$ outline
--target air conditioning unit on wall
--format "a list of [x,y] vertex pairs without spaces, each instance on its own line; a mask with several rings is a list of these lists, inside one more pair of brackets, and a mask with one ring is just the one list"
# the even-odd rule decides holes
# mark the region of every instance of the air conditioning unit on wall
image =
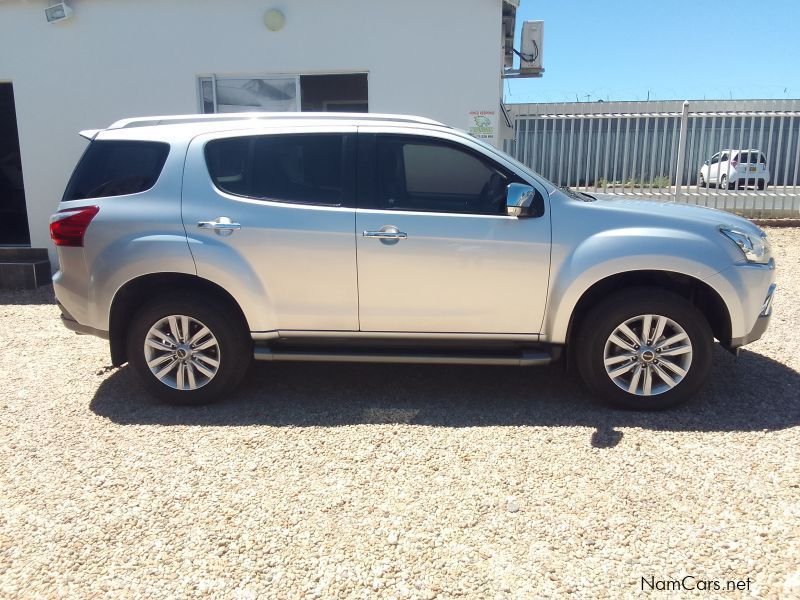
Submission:
[[543,35],[544,21],[539,20],[537,21],[525,21],[522,26],[520,54],[520,73],[524,74],[529,73],[538,73],[543,71]]
[[[545,70],[543,66],[543,37],[544,21],[523,21],[519,50],[508,47],[508,39],[506,39],[507,50],[505,56],[505,68],[502,75],[503,79],[520,78],[541,78]],[[511,68],[515,54],[519,59],[519,68],[515,69]]]

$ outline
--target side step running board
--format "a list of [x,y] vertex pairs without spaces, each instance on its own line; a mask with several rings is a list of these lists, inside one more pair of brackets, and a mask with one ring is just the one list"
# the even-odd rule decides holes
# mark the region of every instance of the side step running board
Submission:
[[325,352],[293,351],[278,350],[262,347],[256,347],[254,351],[254,359],[264,361],[297,361],[342,362],[399,363],[490,365],[525,366],[537,366],[549,364],[558,358],[559,348],[552,353],[541,350],[523,351],[519,353],[510,355],[451,354],[435,353],[394,353],[383,351],[378,351],[374,353],[344,352],[338,351]]

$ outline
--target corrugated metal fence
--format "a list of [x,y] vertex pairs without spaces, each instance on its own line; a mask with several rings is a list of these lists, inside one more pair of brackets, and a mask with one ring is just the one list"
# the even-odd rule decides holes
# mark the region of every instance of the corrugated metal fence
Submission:
[[[724,101],[528,104],[508,105],[514,124],[515,138],[506,143],[506,150],[516,158],[555,183],[594,192],[673,200],[730,210],[753,217],[800,216],[800,101],[763,101]],[[706,166],[704,178],[700,177],[701,167],[716,155],[726,158],[746,149],[758,149],[765,157],[769,178],[762,191],[755,165],[748,165],[730,166],[731,184],[727,180],[727,163],[715,183]],[[738,175],[741,183],[731,183]]]

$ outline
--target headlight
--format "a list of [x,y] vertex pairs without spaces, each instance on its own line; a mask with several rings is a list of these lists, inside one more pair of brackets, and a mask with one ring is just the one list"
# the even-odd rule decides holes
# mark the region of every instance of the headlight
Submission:
[[771,250],[765,234],[757,235],[745,232],[735,228],[720,227],[720,231],[737,245],[740,249],[748,262],[762,264],[768,264],[771,258]]

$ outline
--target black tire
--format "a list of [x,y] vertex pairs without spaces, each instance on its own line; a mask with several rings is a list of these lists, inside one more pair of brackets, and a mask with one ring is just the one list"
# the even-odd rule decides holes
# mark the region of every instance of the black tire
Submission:
[[702,172],[699,176],[699,187],[705,188],[708,187],[708,186],[702,174]]
[[[226,303],[212,297],[199,298],[185,293],[158,296],[143,306],[132,319],[127,336],[127,352],[128,360],[148,391],[157,398],[171,404],[184,405],[201,405],[216,401],[231,393],[242,380],[252,360],[252,342],[245,324],[240,316]],[[219,359],[216,373],[204,384],[196,389],[176,389],[158,379],[148,366],[144,348],[148,332],[159,321],[171,315],[185,315],[207,327],[216,339],[218,350],[211,349]]]
[[[635,288],[621,291],[608,297],[588,312],[576,337],[575,357],[581,375],[586,384],[610,404],[619,408],[637,410],[661,410],[680,404],[696,393],[707,380],[711,367],[713,344],[713,335],[705,318],[699,310],[682,297],[670,292],[654,288]],[[681,326],[691,342],[691,363],[682,380],[666,391],[648,396],[633,394],[617,386],[608,374],[604,365],[604,351],[607,341],[616,328],[630,319],[645,314],[664,316]]]
[[765,190],[767,185],[765,181],[763,180],[759,180],[757,186],[758,190]]
[[723,175],[720,179],[718,184],[718,188],[724,190],[728,190],[729,188],[727,176]]

